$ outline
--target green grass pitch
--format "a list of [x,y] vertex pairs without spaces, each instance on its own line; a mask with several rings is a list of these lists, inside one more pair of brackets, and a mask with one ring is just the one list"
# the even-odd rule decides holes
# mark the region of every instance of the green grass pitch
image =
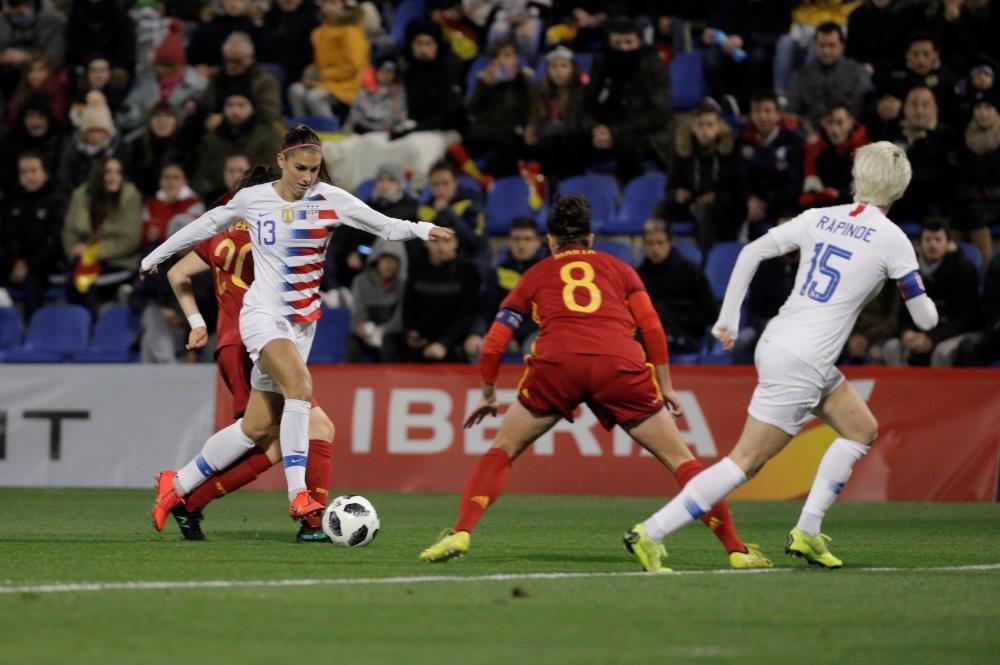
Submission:
[[[784,537],[798,515],[795,502],[742,502],[732,506],[744,540],[760,543],[781,570],[765,574],[724,574],[725,554],[705,527],[694,524],[668,540],[669,564],[684,575],[620,575],[637,569],[619,542],[622,531],[660,505],[658,500],[581,497],[505,496],[483,519],[468,557],[442,565],[420,564],[416,554],[453,520],[454,495],[369,494],[382,519],[382,532],[370,547],[353,550],[296,543],[281,493],[244,492],[214,503],[206,511],[206,543],[183,543],[171,521],[163,534],[154,533],[147,518],[152,492],[112,490],[0,490],[0,664],[331,663],[473,665],[483,663],[902,663],[1000,663],[1000,567],[971,568],[1000,562],[1000,508],[996,505],[940,504],[844,504],[836,506],[824,525],[846,567],[838,571],[817,570],[783,554]],[[44,592],[41,584],[188,581],[188,587]],[[302,586],[206,586],[198,581],[305,580]],[[588,577],[516,577],[531,573],[598,573]],[[453,577],[511,576],[456,582]],[[418,576],[444,576],[450,579],[420,582]]]

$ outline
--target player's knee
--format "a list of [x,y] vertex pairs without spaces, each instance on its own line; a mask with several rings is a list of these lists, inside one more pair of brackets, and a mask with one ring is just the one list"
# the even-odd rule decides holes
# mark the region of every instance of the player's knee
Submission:
[[[277,427],[268,422],[250,417],[244,417],[241,421],[241,429],[245,435],[256,443],[261,443],[276,437]],[[272,437],[272,430],[274,433]]]
[[293,372],[286,379],[282,386],[283,396],[287,399],[296,399],[304,401],[312,401],[312,380],[307,368],[303,365],[301,369]]
[[318,440],[325,441],[333,443],[335,435],[335,428],[333,423],[330,418],[321,412],[314,409],[310,420],[309,433],[310,440]]

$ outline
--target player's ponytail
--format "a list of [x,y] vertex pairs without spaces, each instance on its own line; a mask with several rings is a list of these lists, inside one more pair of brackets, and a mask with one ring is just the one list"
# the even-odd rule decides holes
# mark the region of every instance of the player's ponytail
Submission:
[[244,173],[237,182],[233,189],[233,194],[245,188],[275,181],[281,177],[271,166],[263,164],[258,164],[253,166]]
[[[316,133],[309,127],[303,124],[299,124],[289,129],[285,135],[281,150],[281,154],[286,154],[299,149],[310,149],[319,151],[322,157],[322,146],[321,141]],[[332,185],[332,179],[326,166],[325,159],[322,159],[319,167],[318,180]]]
[[556,196],[550,210],[548,220],[548,233],[555,238],[557,245],[561,247],[570,244],[577,243],[586,244],[591,233],[591,208],[586,198],[578,194]]

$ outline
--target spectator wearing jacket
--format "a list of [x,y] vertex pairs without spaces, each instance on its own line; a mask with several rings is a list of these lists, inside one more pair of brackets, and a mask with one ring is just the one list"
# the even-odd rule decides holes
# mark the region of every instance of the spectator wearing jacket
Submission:
[[407,260],[406,253],[402,243],[380,239],[375,242],[365,268],[353,282],[352,289],[351,333],[346,354],[348,362],[400,362],[403,346],[402,325],[403,299],[406,288]]
[[803,192],[799,199],[799,205],[803,208],[809,208],[850,203],[854,198],[851,190],[853,157],[856,150],[869,142],[865,127],[856,121],[848,105],[843,102],[835,101],[829,105],[820,122],[817,133],[808,140],[805,150]]

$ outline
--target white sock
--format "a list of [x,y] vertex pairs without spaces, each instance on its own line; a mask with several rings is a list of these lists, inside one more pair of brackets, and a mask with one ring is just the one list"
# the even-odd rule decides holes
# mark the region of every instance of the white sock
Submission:
[[308,434],[311,406],[310,402],[302,400],[286,399],[284,405],[280,426],[280,443],[289,497],[290,502],[301,491],[306,490],[305,475],[308,446]]
[[837,438],[830,446],[821,460],[811,489],[797,524],[797,528],[808,535],[814,536],[820,532],[823,518],[838,496],[852,473],[853,466],[868,452],[869,447],[860,443],[842,438]]
[[206,442],[198,455],[178,471],[174,481],[175,490],[182,496],[191,492],[217,471],[225,468],[256,445],[241,429],[241,419],[212,435]]
[[697,519],[747,480],[746,475],[730,458],[726,457],[693,478],[675,498],[644,522],[646,532],[650,539],[658,542],[691,521]]

